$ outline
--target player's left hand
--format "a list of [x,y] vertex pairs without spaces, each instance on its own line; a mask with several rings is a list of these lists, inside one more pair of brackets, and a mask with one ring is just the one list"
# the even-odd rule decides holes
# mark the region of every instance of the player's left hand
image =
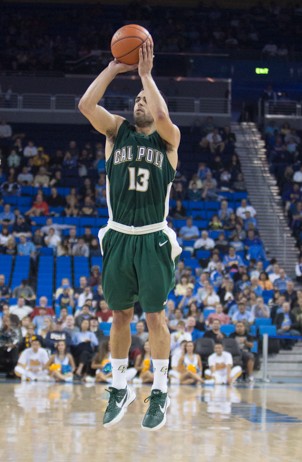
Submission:
[[154,49],[153,42],[151,38],[150,38],[146,40],[146,41],[141,47],[139,51],[139,57],[138,72],[140,77],[143,77],[151,74],[151,71],[153,67]]

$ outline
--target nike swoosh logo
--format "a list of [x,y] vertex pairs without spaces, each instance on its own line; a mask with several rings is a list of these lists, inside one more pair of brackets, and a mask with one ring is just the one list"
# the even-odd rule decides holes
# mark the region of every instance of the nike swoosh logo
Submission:
[[169,241],[167,240],[162,243],[159,243],[160,248],[161,247],[167,243]]
[[164,414],[166,410],[166,403],[165,406],[162,408],[159,404],[159,407],[162,413]]
[[122,407],[127,398],[127,394],[126,392],[125,397],[120,401],[122,402],[117,403],[119,402],[116,402],[116,406],[119,408],[123,408]]

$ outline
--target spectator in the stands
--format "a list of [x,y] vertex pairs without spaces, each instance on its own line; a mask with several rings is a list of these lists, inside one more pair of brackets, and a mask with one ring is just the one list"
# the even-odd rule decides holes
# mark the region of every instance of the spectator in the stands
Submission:
[[32,241],[24,235],[20,235],[19,240],[19,244],[17,245],[17,249],[18,255],[23,256],[29,256],[33,259],[35,259],[36,255],[36,248]]
[[11,290],[9,286],[6,284],[5,283],[5,276],[4,274],[0,274],[0,307],[4,302],[8,302],[9,299],[11,294]]
[[218,216],[222,223],[226,222],[230,217],[230,216],[233,212],[233,210],[229,205],[227,200],[222,200],[220,204],[220,209],[218,212]]
[[256,210],[250,204],[249,206],[246,199],[242,199],[241,204],[236,210],[236,215],[243,220],[247,219],[246,218],[246,212],[250,212],[250,214],[253,218],[254,217],[256,216]]
[[57,170],[56,172],[55,170],[54,176],[50,181],[49,186],[52,187],[62,187],[64,186],[64,182],[62,178],[62,172],[61,170]]
[[297,282],[302,282],[302,255],[300,255],[298,259],[298,261],[295,266],[295,273]]
[[49,185],[50,178],[45,167],[40,167],[37,174],[35,175],[34,180],[34,186],[37,187],[48,187]]
[[274,287],[273,286],[272,282],[271,282],[267,273],[268,272],[263,271],[260,273],[259,280],[259,284],[262,288],[264,290],[273,290]]
[[89,330],[93,333],[94,333],[97,339],[99,344],[101,343],[104,338],[104,333],[100,328],[100,324],[97,317],[92,317],[89,322]]
[[251,291],[252,291],[256,294],[257,298],[258,296],[262,296],[263,291],[262,287],[259,283],[259,280],[257,276],[253,276],[252,278],[251,276],[251,283],[250,287]]
[[[201,188],[198,188],[198,186],[197,182],[190,182],[187,193],[187,196],[190,201],[200,201],[201,199]],[[200,179],[199,181],[201,181]]]
[[196,301],[197,300],[197,296],[195,295],[193,291],[193,287],[189,286],[187,286],[185,294],[182,297],[178,305],[178,308],[180,308],[185,316],[188,313],[189,307],[191,303]]
[[39,216],[48,215],[49,213],[49,208],[47,202],[44,200],[42,192],[39,192],[37,195],[32,207],[24,214],[27,216]]
[[254,318],[270,318],[270,310],[268,306],[264,302],[263,296],[262,298],[261,296],[256,298],[256,304],[252,306],[251,313]]
[[11,149],[11,151],[8,157],[7,158],[7,163],[8,167],[10,167],[18,169],[18,166],[19,168],[21,162],[21,158],[17,153],[15,149]]
[[215,319],[218,319],[219,320],[221,325],[230,324],[231,321],[229,316],[223,312],[223,305],[220,303],[216,303],[215,308],[215,313],[210,313],[205,322],[207,326],[211,326],[213,323]]
[[9,226],[14,224],[15,220],[15,216],[14,214],[11,210],[11,208],[10,204],[6,204],[5,203],[3,212],[0,213],[0,225],[5,226]]
[[89,330],[89,319],[83,319],[80,328],[80,332],[75,333],[73,338],[74,350],[74,354],[77,366],[76,374],[76,378],[81,378],[83,373],[86,372],[88,367],[91,362],[92,357],[95,350],[98,346],[98,340],[95,334]]
[[33,175],[30,170],[30,167],[28,166],[23,166],[22,168],[22,172],[18,174],[17,181],[19,184],[24,185],[30,185],[32,184],[34,179]]
[[229,241],[226,239],[225,234],[224,232],[220,232],[218,236],[218,238],[215,242],[215,251],[217,251],[219,256],[219,253],[224,254],[229,250]]
[[12,294],[14,298],[20,298],[20,297],[24,298],[25,302],[30,305],[33,305],[36,299],[36,297],[35,293],[32,288],[29,284],[29,280],[23,279],[20,285],[15,287]]
[[234,248],[236,252],[240,252],[244,251],[244,243],[240,239],[237,233],[236,233],[232,236],[232,240],[230,242],[230,246]]
[[[296,323],[297,323],[295,315],[291,312],[290,308],[290,304],[288,302],[284,302],[282,306],[282,311],[277,314],[273,324],[276,324],[277,330],[278,335],[300,336],[300,332],[297,329]],[[291,349],[292,345],[291,341],[283,341],[283,347]]]
[[251,229],[255,230],[256,228],[257,230],[257,222],[256,218],[251,215],[250,211],[246,211],[245,215],[246,217],[244,221],[243,219],[243,224],[245,231],[247,231]]
[[214,248],[215,247],[215,243],[213,239],[209,237],[208,232],[206,231],[202,231],[201,236],[200,238],[195,241],[194,246],[193,246],[195,250],[202,249],[209,250]]
[[74,335],[77,332],[79,332],[79,327],[76,326],[74,317],[72,315],[68,315],[66,318],[65,324],[63,324],[63,330],[69,334],[72,339]]
[[185,207],[183,205],[181,200],[176,200],[176,204],[175,205],[171,210],[171,217],[172,217],[176,219],[182,219],[186,218],[187,215]]
[[222,230],[223,228],[223,224],[221,220],[219,218],[217,214],[213,215],[210,221],[208,226],[210,230]]
[[247,375],[247,381],[251,382],[255,381],[253,376],[255,360],[254,356],[251,350],[253,346],[253,338],[248,333],[246,325],[242,322],[237,322],[236,327],[234,332],[230,334],[230,338],[232,338],[236,340],[238,344],[241,351],[241,357],[243,361],[243,367],[245,371],[246,369]]
[[84,235],[83,233],[82,237],[84,240],[84,241],[89,247],[90,248],[92,240],[94,239],[94,236],[93,236],[91,227],[85,227],[84,230]]
[[67,332],[63,330],[63,323],[60,319],[56,319],[56,320],[53,326],[53,329],[49,331],[45,337],[44,343],[46,348],[50,350],[52,355],[55,351],[56,347],[58,341],[65,341],[68,352],[72,344],[72,340],[70,336]]
[[[205,270],[210,273],[211,273],[216,270],[219,263],[221,264],[221,261],[219,251],[215,248],[212,253],[212,255],[208,263],[208,265],[206,269]],[[222,265],[222,269],[224,270],[224,265]],[[215,242],[215,246],[216,248],[216,244]]]
[[101,252],[99,242],[97,238],[93,237],[92,241],[91,239],[90,250],[90,257],[101,257]]
[[274,280],[273,285],[274,283],[274,288],[278,290],[282,293],[283,293],[286,291],[287,287],[287,283],[292,280],[286,275],[284,268],[280,268],[279,277]]
[[186,275],[182,275],[180,279],[180,282],[176,284],[176,286],[174,290],[174,294],[177,296],[183,296],[186,294],[188,286],[189,287],[193,289],[194,285],[191,283]]
[[249,311],[248,311],[245,303],[244,302],[240,302],[239,304],[238,302],[238,309],[237,309],[232,317],[232,323],[235,324],[240,321],[242,322],[248,327],[254,323],[254,318],[253,314]]
[[47,167],[50,159],[48,155],[48,154],[45,153],[44,148],[45,147],[39,146],[37,152],[38,150],[37,155],[32,158],[32,162],[35,167]]
[[46,246],[53,249],[55,253],[59,244],[61,243],[61,237],[56,233],[54,228],[52,227],[50,227],[48,233],[44,239]]
[[35,333],[39,335],[41,334],[41,330],[44,328],[45,322],[45,318],[50,316],[47,312],[47,311],[46,307],[42,306],[40,306],[39,309],[39,314],[34,317],[32,322],[35,328]]
[[102,281],[102,277],[100,269],[101,268],[97,265],[93,265],[91,269],[91,273],[88,279],[88,285],[92,287],[94,287],[100,285]]
[[92,216],[90,217],[96,216],[97,213],[95,207],[94,203],[91,198],[90,196],[86,196],[84,200],[84,203],[80,210],[79,214],[82,216],[88,216],[86,217]]
[[25,304],[25,300],[23,297],[19,297],[21,298],[18,298],[17,303],[16,305],[11,305],[9,308],[9,313],[18,316],[19,320],[22,321],[22,319],[30,314],[33,310],[33,308]]
[[209,284],[206,289],[201,298],[202,303],[204,308],[215,308],[216,304],[219,303],[220,303],[220,299],[218,295],[214,290],[213,286],[210,284]]
[[226,269],[230,270],[233,264],[234,265],[241,266],[245,266],[245,265],[240,255],[237,255],[235,250],[234,247],[230,247],[227,255],[224,256],[223,263]]
[[56,187],[52,187],[50,196],[47,197],[47,202],[50,207],[64,207],[66,203],[65,199],[63,196],[59,195],[58,191]]
[[81,294],[80,293],[77,299],[77,309],[80,309],[88,300],[92,300],[93,298],[93,294],[92,290],[90,286],[86,286]]
[[84,303],[83,306],[78,309],[75,314],[75,321],[77,326],[80,327],[83,320],[86,319],[90,320],[94,315],[94,314],[89,303]]
[[29,223],[25,221],[25,218],[21,215],[19,215],[16,220],[13,226],[12,233],[14,237],[20,237],[21,234],[26,236],[27,237],[31,237],[32,233],[31,231],[31,227]]
[[78,240],[78,242],[73,246],[72,251],[72,255],[75,256],[80,256],[89,257],[89,247],[85,242],[84,238],[82,237],[81,236]]
[[206,331],[204,335],[204,338],[209,338],[213,340],[214,340],[215,343],[223,340],[226,336],[220,329],[221,325],[221,323],[219,319],[215,319],[212,323],[209,330]]
[[192,340],[194,342],[199,338],[203,336],[203,335],[199,329],[198,330],[196,325],[197,323],[195,317],[191,316],[188,316],[186,320],[186,326],[185,328],[187,333],[191,334]]
[[176,331],[174,331],[171,335],[171,353],[172,357],[177,354],[181,351],[181,344],[184,340],[187,341],[192,341],[192,337],[190,333],[186,331],[185,321],[183,320],[178,320],[176,324]]
[[234,182],[233,180],[232,187],[234,191],[245,191],[246,189],[245,182],[243,176],[243,175],[240,171],[236,176],[236,178]]
[[175,332],[177,329],[177,325],[179,321],[184,321],[182,310],[177,307],[176,307],[174,311],[174,318],[170,320],[168,320],[168,325],[169,329],[171,332]]
[[38,314],[41,307],[45,308],[46,312],[49,316],[54,316],[54,312],[52,307],[48,304],[48,300],[46,296],[41,296],[31,315],[32,318]]
[[297,328],[300,332],[301,335],[302,331],[302,292],[300,289],[298,292],[298,298],[295,306],[292,311],[296,319],[296,326]]
[[290,303],[291,309],[294,307],[297,301],[297,292],[295,289],[293,281],[288,281],[286,285],[286,290],[284,293],[284,295],[286,299],[286,301]]
[[218,198],[217,189],[217,182],[210,171],[206,174],[206,177],[204,181],[203,180],[202,197],[204,200],[213,201],[217,201],[219,197]]
[[138,321],[136,324],[136,330],[135,335],[141,339],[143,343],[144,344],[147,340],[148,342],[149,334],[146,330],[146,327],[144,321]]
[[5,315],[2,320],[2,324],[0,328],[0,363],[2,371],[6,373],[6,378],[14,378],[14,372],[13,372],[18,360],[18,351],[20,343],[22,339],[20,329],[13,326],[9,315]]
[[38,152],[37,148],[32,140],[29,140],[23,151],[23,156],[27,158],[34,157],[36,156]]
[[205,181],[207,175],[210,171],[210,170],[204,162],[200,162],[198,165],[198,169],[197,174],[199,178],[202,182],[203,183],[204,179]]
[[100,323],[101,322],[112,322],[113,317],[113,313],[112,312],[109,308],[107,302],[104,300],[100,300],[96,308],[96,315]]

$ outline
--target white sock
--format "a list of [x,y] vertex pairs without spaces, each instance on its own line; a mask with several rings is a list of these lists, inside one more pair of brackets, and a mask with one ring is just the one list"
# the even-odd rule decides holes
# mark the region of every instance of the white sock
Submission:
[[156,359],[156,360],[152,359],[154,374],[154,381],[152,386],[152,390],[156,389],[161,391],[164,393],[168,392],[167,391],[167,377],[169,361],[168,359],[160,360]]
[[127,384],[127,378],[126,373],[128,365],[128,358],[124,358],[126,359],[111,359],[112,371],[112,387],[116,388],[117,389],[122,389],[126,388]]

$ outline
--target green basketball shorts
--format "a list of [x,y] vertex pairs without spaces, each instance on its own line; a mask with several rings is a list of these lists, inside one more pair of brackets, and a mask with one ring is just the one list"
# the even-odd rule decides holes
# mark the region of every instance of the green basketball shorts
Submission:
[[177,241],[175,232],[168,227],[161,231],[140,235],[131,235],[119,232],[106,227],[100,230],[98,235],[103,259],[102,282],[105,299],[111,310],[122,310],[132,308],[135,302],[139,301],[144,312],[158,312],[164,309],[168,295],[175,283],[175,264],[182,250]]

